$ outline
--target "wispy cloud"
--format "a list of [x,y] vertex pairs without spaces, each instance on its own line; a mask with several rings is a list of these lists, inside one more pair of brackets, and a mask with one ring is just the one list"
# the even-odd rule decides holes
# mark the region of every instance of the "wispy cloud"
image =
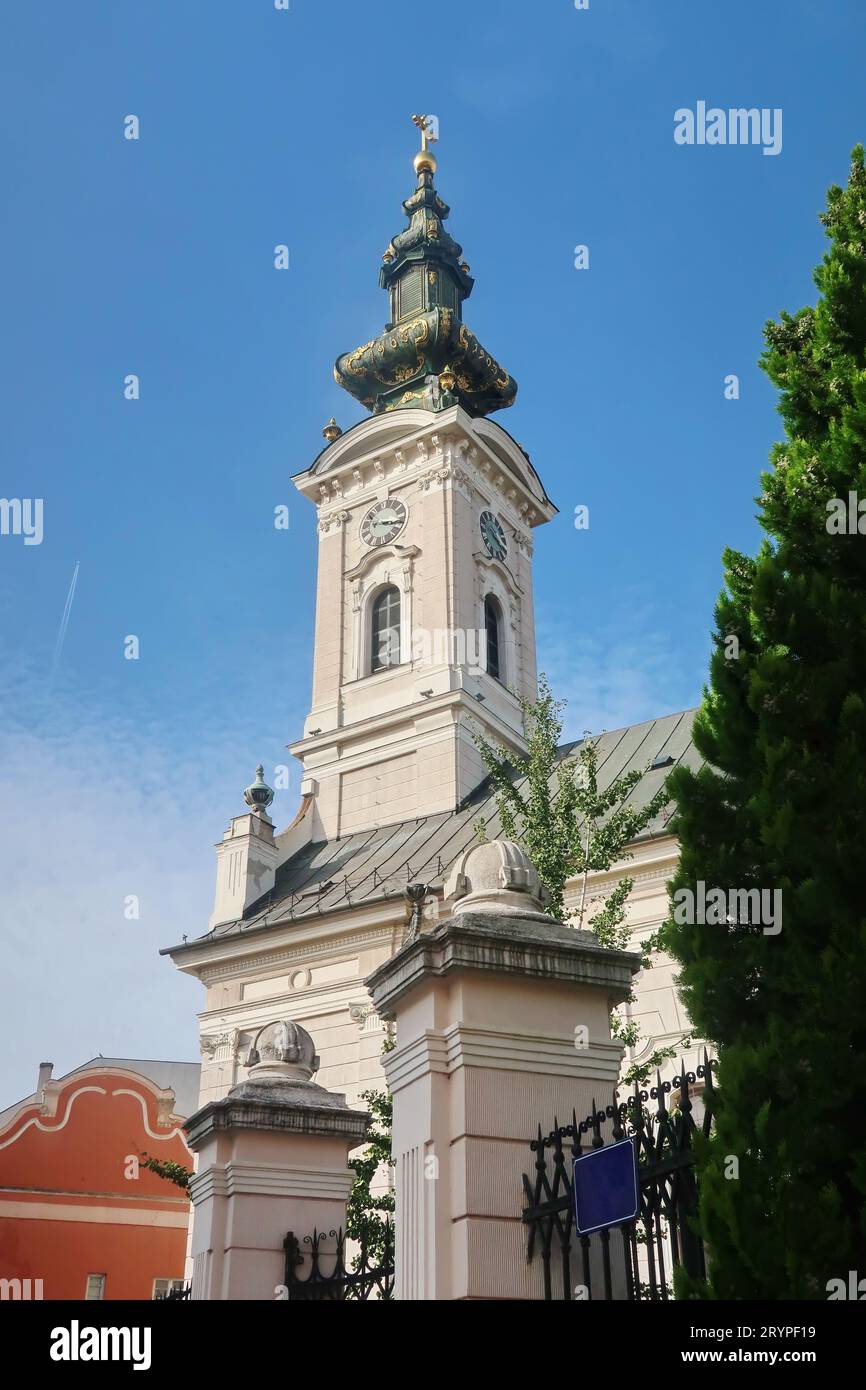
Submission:
[[[34,708],[31,698],[40,685],[33,672],[4,673],[0,699],[0,796],[6,827],[0,841],[0,910],[4,955],[4,1044],[0,1057],[0,1109],[32,1090],[39,1060],[54,1060],[57,1074],[98,1054],[195,1060],[198,1056],[196,1015],[203,1005],[202,986],[178,973],[158,949],[206,932],[214,885],[214,847],[230,816],[244,811],[238,768],[252,768],[253,751],[238,733],[215,728],[203,717],[196,740],[186,744],[168,724],[156,724],[145,708],[123,715],[68,688]],[[281,794],[280,819],[288,819],[290,793]],[[138,900],[138,918],[129,915],[132,897]],[[31,694],[29,709],[19,699],[25,688]]]
[[598,733],[691,707],[699,701],[705,668],[696,663],[690,667],[680,634],[659,627],[657,614],[639,602],[633,607],[613,608],[602,624],[595,615],[582,626],[572,611],[565,613],[548,607],[540,614],[538,626],[538,668],[547,674],[555,695],[567,702],[564,733],[569,738],[580,737],[586,730]]

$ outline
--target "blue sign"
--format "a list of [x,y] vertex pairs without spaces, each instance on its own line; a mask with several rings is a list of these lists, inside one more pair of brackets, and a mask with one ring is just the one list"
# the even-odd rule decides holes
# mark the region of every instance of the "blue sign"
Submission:
[[636,1145],[630,1138],[591,1151],[573,1161],[573,1187],[576,1227],[578,1235],[586,1235],[598,1230],[618,1225],[635,1219],[639,1210],[639,1184]]

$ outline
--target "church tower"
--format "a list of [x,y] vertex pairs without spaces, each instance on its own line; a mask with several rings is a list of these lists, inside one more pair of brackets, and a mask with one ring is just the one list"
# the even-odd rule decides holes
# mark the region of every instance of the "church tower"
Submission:
[[334,378],[372,414],[343,434],[333,421],[325,430],[326,447],[294,483],[317,507],[319,548],[312,703],[302,739],[290,749],[304,765],[302,791],[315,816],[314,837],[328,839],[458,807],[485,775],[472,730],[516,751],[524,749],[520,697],[535,698],[536,666],[532,587],[532,530],[556,513],[525,451],[489,415],[514,402],[518,385],[467,329],[462,312],[474,283],[460,247],[444,227],[450,210],[434,187],[436,166],[429,118],[418,116],[423,146],[414,159],[418,187],[403,204],[409,226],[392,239],[384,254],[379,284],[389,295],[389,320],[380,336],[337,359]]
[[[435,188],[429,121],[418,116],[423,146],[414,159],[418,185],[403,205],[409,223],[385,250],[379,283],[389,296],[389,319],[381,335],[337,360],[336,379],[368,412],[345,433],[332,421],[325,431],[326,447],[294,481],[318,512],[318,581],[311,709],[293,752],[303,763],[302,803],[291,824],[278,831],[267,812],[274,798],[261,766],[217,847],[216,892],[208,932],[166,949],[178,968],[200,980],[207,990],[201,1022],[201,1103],[221,1098],[244,1077],[257,1035],[276,1020],[291,1020],[310,1031],[323,1063],[316,1080],[361,1107],[365,1091],[382,1085],[382,1027],[364,983],[400,946],[421,911],[451,913],[456,870],[477,841],[475,823],[483,814],[495,836],[499,820],[494,795],[473,796],[486,776],[472,733],[518,753],[525,748],[520,700],[537,693],[532,580],[532,531],[556,513],[527,455],[493,416],[516,399],[516,383],[469,331],[462,316],[474,284],[458,243],[445,231],[449,210]],[[701,759],[690,741],[691,714],[678,714],[604,735],[599,757],[604,778]],[[652,833],[631,846],[639,868],[630,921],[640,933],[654,931],[667,912],[666,889],[678,852],[662,813]],[[673,1043],[687,1028],[669,967],[655,968],[633,1011],[645,1020],[646,1046]],[[651,795],[663,773],[652,769],[631,792],[633,799]],[[607,893],[619,874],[615,867],[592,882]],[[584,885],[571,882],[567,901],[576,906]]]

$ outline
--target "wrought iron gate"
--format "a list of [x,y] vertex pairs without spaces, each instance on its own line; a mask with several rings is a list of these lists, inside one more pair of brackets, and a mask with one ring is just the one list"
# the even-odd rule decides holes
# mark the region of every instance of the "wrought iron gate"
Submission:
[[[284,1240],[285,1258],[285,1283],[290,1301],[364,1301],[372,1299],[389,1300],[393,1298],[394,1276],[394,1243],[392,1222],[385,1222],[382,1242],[377,1242],[377,1255],[373,1260],[366,1246],[362,1242],[358,1255],[351,1259],[352,1269],[346,1267],[346,1240],[343,1230],[329,1232],[329,1238],[337,1243],[335,1251],[327,1255],[321,1249],[327,1233],[314,1230],[313,1235],[304,1237],[303,1244],[307,1248],[306,1255],[293,1232],[289,1232]],[[300,1269],[306,1262],[309,1255],[309,1268],[302,1278]],[[330,1267],[326,1272],[324,1267],[325,1260]]]
[[[529,1231],[527,1261],[541,1260],[544,1300],[592,1299],[665,1300],[672,1296],[671,1281],[674,1267],[681,1265],[690,1275],[705,1276],[704,1247],[691,1222],[698,1203],[692,1140],[697,1131],[690,1089],[698,1080],[703,1082],[701,1131],[710,1133],[714,1097],[711,1062],[704,1052],[704,1062],[693,1072],[684,1072],[645,1091],[636,1086],[633,1095],[621,1103],[615,1091],[612,1104],[583,1119],[564,1126],[558,1125],[545,1137],[539,1124],[537,1138],[529,1143],[535,1159],[533,1180],[523,1174],[526,1206],[521,1216]],[[571,1175],[573,1159],[586,1150],[585,1136],[589,1135],[592,1150],[630,1137],[637,1148],[640,1200],[638,1220],[590,1235],[576,1235]],[[666,1101],[671,1092],[678,1093],[673,1108]]]

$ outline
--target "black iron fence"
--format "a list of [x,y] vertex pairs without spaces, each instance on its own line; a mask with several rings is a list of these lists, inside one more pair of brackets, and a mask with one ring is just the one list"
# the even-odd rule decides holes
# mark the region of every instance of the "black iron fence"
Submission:
[[[394,1284],[394,1243],[392,1222],[385,1222],[382,1241],[376,1243],[375,1257],[371,1255],[365,1244],[360,1244],[357,1254],[348,1256],[351,1267],[347,1267],[346,1239],[343,1231],[315,1232],[299,1242],[293,1232],[289,1232],[284,1240],[285,1258],[285,1281],[289,1301],[341,1301],[392,1300]],[[321,1248],[326,1239],[335,1242],[335,1249],[328,1253]]]
[[[583,1119],[564,1126],[558,1125],[545,1137],[540,1127],[529,1147],[535,1156],[534,1177],[523,1175],[526,1206],[521,1217],[528,1228],[528,1262],[540,1260],[544,1300],[602,1299],[665,1300],[672,1297],[673,1270],[678,1266],[697,1278],[705,1275],[704,1249],[693,1223],[698,1197],[692,1140],[699,1128],[706,1135],[711,1129],[714,1095],[711,1063],[705,1051],[703,1065],[644,1090],[637,1086],[628,1100],[620,1101],[615,1091],[612,1104]],[[630,1138],[637,1151],[639,1186],[638,1219],[587,1236],[576,1232],[572,1179],[573,1160],[582,1154]],[[698,1123],[694,1118],[694,1100],[704,1108]],[[692,1094],[697,1082],[703,1082],[699,1098]]]

